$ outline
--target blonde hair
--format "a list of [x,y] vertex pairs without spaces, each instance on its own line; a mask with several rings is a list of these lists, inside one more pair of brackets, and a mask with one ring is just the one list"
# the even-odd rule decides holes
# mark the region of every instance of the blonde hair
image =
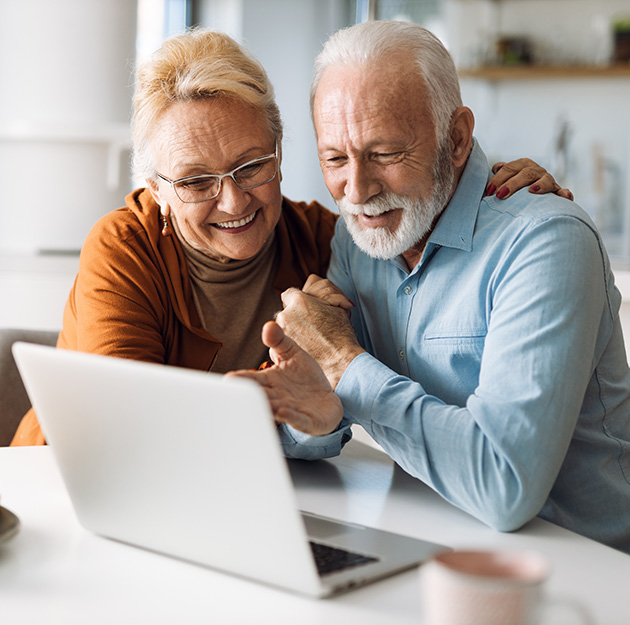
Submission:
[[231,97],[256,108],[266,117],[273,137],[280,144],[283,132],[280,114],[275,100],[273,87],[263,67],[248,51],[227,35],[218,31],[202,29],[193,29],[183,34],[169,38],[162,45],[146,62],[137,68],[132,121],[133,153],[133,173],[140,178],[148,179],[155,178],[156,170],[150,142],[152,129],[161,115],[172,103],[218,97]]
[[[418,77],[423,80],[428,92],[429,100],[428,104],[434,120],[436,135],[439,141],[448,131],[452,114],[463,105],[457,72],[451,56],[438,38],[425,28],[411,22],[378,20],[358,24],[338,31],[331,36],[316,59],[310,95],[311,115],[318,85],[324,71],[330,66],[345,65],[368,66],[375,61],[396,52],[407,51],[414,60],[418,71]],[[393,66],[392,73],[397,70]]]

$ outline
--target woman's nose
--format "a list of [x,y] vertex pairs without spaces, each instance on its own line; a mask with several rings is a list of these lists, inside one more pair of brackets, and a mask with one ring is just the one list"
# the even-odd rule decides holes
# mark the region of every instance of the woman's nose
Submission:
[[222,212],[235,215],[241,214],[250,201],[249,191],[240,189],[231,177],[225,177],[222,181],[220,191],[217,197],[216,204],[216,208]]

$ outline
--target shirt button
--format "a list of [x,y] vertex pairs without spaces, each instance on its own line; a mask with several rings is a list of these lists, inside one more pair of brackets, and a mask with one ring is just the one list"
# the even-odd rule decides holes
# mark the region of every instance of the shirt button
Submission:
[[408,285],[404,288],[404,293],[408,295],[410,295],[412,292],[412,287]]
[[404,359],[404,356],[405,354],[403,349],[400,349],[399,351],[399,355],[400,359]]

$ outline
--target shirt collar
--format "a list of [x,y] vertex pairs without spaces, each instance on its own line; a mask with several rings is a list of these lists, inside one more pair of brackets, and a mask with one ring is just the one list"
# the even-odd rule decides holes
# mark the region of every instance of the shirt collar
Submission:
[[472,150],[458,183],[454,194],[444,210],[427,243],[427,253],[431,247],[439,246],[471,251],[474,230],[481,200],[482,200],[490,173],[487,157],[475,139]]

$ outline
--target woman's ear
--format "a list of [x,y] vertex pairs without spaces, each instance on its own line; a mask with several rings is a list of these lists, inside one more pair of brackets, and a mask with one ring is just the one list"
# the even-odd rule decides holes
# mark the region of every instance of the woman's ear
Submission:
[[474,116],[471,110],[467,107],[459,107],[455,112],[451,118],[450,131],[451,153],[454,167],[462,167],[466,162],[472,148],[474,124]]
[[158,182],[154,179],[146,179],[146,182],[151,193],[155,201],[160,208],[160,212],[162,216],[168,216],[170,212],[170,207],[166,201],[162,201],[159,187]]

